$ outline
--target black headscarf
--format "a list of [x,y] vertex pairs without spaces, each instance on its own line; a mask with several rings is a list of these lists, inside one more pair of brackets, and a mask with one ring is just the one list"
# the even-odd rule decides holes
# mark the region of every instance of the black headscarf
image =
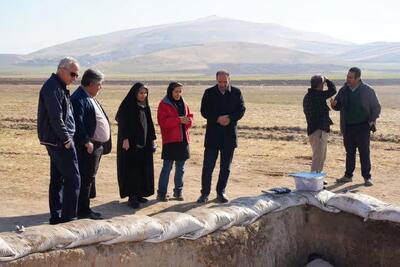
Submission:
[[185,116],[185,106],[184,101],[182,97],[178,100],[175,100],[172,95],[173,90],[178,87],[182,87],[183,85],[183,84],[176,82],[171,82],[168,87],[167,90],[167,97],[171,102],[177,108],[179,116]]
[[[141,127],[141,134],[137,133],[135,137],[136,137],[136,145],[141,148],[145,146],[147,140],[148,124],[146,116],[146,110],[149,109],[148,100],[148,96],[146,98],[145,103],[138,103],[137,97],[141,89],[145,88],[148,94],[148,89],[144,85],[143,83],[137,82],[132,87],[126,96],[121,103],[117,112],[115,120],[120,123],[121,118],[125,117],[132,118],[138,117],[138,122]],[[147,114],[150,114],[149,110]]]

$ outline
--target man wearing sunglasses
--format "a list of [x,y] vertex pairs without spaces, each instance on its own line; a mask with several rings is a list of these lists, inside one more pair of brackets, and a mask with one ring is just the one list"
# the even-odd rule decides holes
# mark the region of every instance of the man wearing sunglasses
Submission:
[[76,150],[74,145],[73,138],[75,131],[75,124],[72,107],[70,100],[70,93],[66,86],[71,84],[77,79],[80,65],[77,60],[67,56],[60,61],[56,73],[53,73],[41,88],[39,97],[37,123],[38,136],[41,144],[46,146],[50,159],[50,178],[49,195],[50,217],[50,224],[56,224],[73,220],[77,218],[77,208],[80,185],[80,177]]

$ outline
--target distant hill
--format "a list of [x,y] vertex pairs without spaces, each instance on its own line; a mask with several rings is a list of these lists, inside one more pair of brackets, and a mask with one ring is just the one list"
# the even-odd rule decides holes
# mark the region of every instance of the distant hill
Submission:
[[[12,55],[0,54],[0,74],[17,72],[22,73],[29,71],[31,73],[47,71],[49,68],[54,69],[59,59],[67,55],[76,57],[84,68],[94,66],[111,73],[175,73],[179,72],[201,74],[213,73],[216,68],[225,67],[239,74],[289,73],[330,72],[345,71],[348,66],[358,64],[373,71],[393,71],[400,68],[400,43],[374,43],[358,45],[319,33],[307,32],[291,29],[277,24],[267,23],[257,23],[213,16],[184,22],[131,29],[75,40],[50,47],[25,55]],[[386,68],[386,64],[390,64],[390,68]]]
[[[296,69],[299,64],[305,67],[304,72],[314,68],[319,65],[326,65],[333,60],[325,56],[317,56],[313,54],[289,49],[260,44],[237,42],[218,42],[199,45],[192,45],[184,47],[174,48],[164,50],[137,57],[109,62],[100,63],[95,66],[98,68],[107,71],[112,71],[124,73],[130,72],[137,73],[145,73],[154,72],[158,73],[169,72],[192,72],[213,73],[217,67],[230,66],[230,69],[236,65],[243,69],[242,74],[255,73],[274,73],[278,70],[282,72],[285,66],[292,72]],[[340,69],[340,66],[330,65],[329,69]]]

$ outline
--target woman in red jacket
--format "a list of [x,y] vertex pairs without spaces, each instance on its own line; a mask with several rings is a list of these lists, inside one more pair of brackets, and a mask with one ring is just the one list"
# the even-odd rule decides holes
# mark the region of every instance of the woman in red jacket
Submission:
[[173,197],[178,200],[183,200],[182,193],[184,169],[185,161],[190,158],[189,145],[189,129],[192,125],[193,115],[190,111],[188,106],[184,101],[181,95],[182,95],[183,85],[177,82],[171,82],[167,89],[167,94],[160,102],[158,108],[158,121],[161,131],[163,147],[162,148],[162,154],[163,164],[159,179],[158,192],[157,199],[161,201],[168,201],[167,194],[169,176],[174,162],[175,160],[175,174],[174,181],[175,185]]

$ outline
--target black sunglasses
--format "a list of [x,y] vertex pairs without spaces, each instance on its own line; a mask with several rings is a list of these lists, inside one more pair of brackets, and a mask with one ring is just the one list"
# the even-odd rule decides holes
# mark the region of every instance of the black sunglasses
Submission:
[[70,76],[74,78],[74,77],[77,78],[78,78],[79,75],[78,74],[74,72],[70,72]]

